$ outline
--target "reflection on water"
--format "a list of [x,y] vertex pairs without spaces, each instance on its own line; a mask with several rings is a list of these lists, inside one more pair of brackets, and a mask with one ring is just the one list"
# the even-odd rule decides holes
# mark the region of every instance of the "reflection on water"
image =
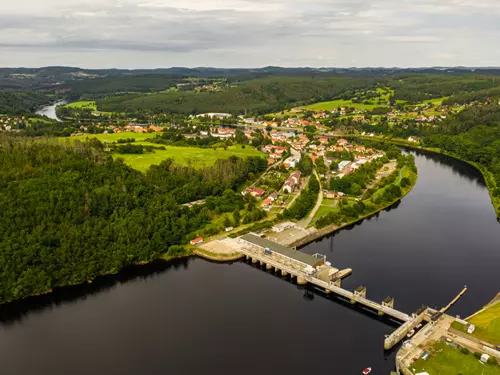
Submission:
[[61,305],[75,303],[92,295],[103,292],[116,287],[121,284],[125,284],[139,280],[147,280],[170,270],[188,269],[191,258],[182,258],[166,262],[166,261],[159,260],[145,265],[129,267],[124,269],[116,275],[110,275],[98,277],[91,283],[80,284],[80,285],[57,288],[50,294],[32,297],[22,300],[15,301],[0,308],[0,323],[7,324],[21,321],[25,315],[36,312],[40,312],[47,309],[56,308]]

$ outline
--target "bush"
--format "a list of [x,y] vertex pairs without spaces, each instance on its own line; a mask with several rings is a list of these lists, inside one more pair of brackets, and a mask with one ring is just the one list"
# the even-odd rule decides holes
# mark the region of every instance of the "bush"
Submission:
[[489,357],[487,363],[491,365],[495,365],[499,363],[497,361],[494,357],[490,357],[490,359]]
[[478,361],[481,357],[481,353],[477,352],[474,352],[473,354],[476,359],[477,357]]
[[459,350],[464,354],[467,355],[471,352],[467,349],[468,348],[463,347]]

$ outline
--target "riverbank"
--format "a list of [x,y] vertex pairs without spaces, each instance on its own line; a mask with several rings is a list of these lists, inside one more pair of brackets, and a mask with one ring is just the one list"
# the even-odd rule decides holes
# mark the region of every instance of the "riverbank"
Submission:
[[241,253],[235,252],[227,254],[211,252],[206,250],[201,249],[197,249],[193,251],[193,254],[205,259],[218,262],[230,262],[238,260],[244,258],[244,255]]
[[[482,175],[489,193],[492,204],[498,219],[500,222],[500,197],[496,198],[493,194],[493,191],[498,188],[493,178],[492,173],[482,166],[474,162],[468,161],[453,153],[441,149],[424,147],[419,145],[414,142],[410,142],[406,140],[397,138],[374,137],[358,136],[350,136],[353,137],[363,140],[384,142],[416,150],[424,151],[440,155],[444,155],[461,161],[466,163],[477,169]],[[344,136],[348,138],[349,136]]]
[[413,188],[415,186],[418,179],[418,170],[416,173],[410,170],[411,176],[410,178],[411,184],[405,188],[401,188],[402,194],[401,196],[388,203],[383,205],[375,210],[365,214],[355,219],[345,223],[339,226],[333,224],[309,233],[303,237],[296,240],[288,245],[290,247],[294,247],[298,248],[320,239],[325,236],[332,234],[345,228],[367,219],[392,206],[396,203],[403,199]]

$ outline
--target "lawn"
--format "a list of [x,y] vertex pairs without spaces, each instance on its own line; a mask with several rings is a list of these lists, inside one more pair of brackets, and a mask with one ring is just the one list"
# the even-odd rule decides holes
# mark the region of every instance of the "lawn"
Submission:
[[79,101],[71,103],[65,105],[65,107],[71,108],[86,109],[90,109],[95,113],[106,115],[109,115],[113,113],[111,112],[102,112],[97,110],[96,102],[94,101]]
[[460,350],[449,346],[442,342],[434,345],[432,352],[435,352],[427,360],[419,359],[410,366],[414,373],[426,372],[430,375],[455,375],[459,374],[464,375],[500,375],[500,365],[482,364],[478,359],[474,357],[472,353],[464,354]]
[[483,311],[469,319],[468,322],[476,326],[476,330],[474,331],[473,336],[477,337],[485,341],[495,345],[500,345],[500,302],[497,303],[487,308]]
[[[131,167],[140,171],[146,171],[152,165],[158,165],[164,160],[170,158],[174,159],[178,163],[184,165],[190,165],[197,168],[214,165],[217,159],[226,159],[233,155],[243,158],[251,156],[264,156],[264,154],[249,146],[247,146],[243,149],[241,145],[228,147],[227,150],[221,149],[214,150],[210,148],[206,149],[191,147],[182,147],[166,146],[166,150],[157,150],[153,153],[137,154],[120,154],[116,153],[112,156],[123,158],[126,164],[130,165]],[[141,144],[154,145],[149,143],[137,143]]]
[[80,101],[76,102],[70,103],[64,106],[72,108],[89,108],[93,110],[93,111],[97,111],[97,109],[95,101]]

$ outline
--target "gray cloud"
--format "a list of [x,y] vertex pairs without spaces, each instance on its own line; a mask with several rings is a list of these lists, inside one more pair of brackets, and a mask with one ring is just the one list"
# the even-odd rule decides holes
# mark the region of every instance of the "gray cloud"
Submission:
[[86,67],[161,67],[174,65],[247,67],[271,65],[298,66],[418,66],[441,65],[500,65],[500,51],[495,47],[500,33],[500,4],[496,0],[308,0],[62,0],[19,0],[0,5],[0,46],[5,53],[0,54],[0,66],[76,65]]

